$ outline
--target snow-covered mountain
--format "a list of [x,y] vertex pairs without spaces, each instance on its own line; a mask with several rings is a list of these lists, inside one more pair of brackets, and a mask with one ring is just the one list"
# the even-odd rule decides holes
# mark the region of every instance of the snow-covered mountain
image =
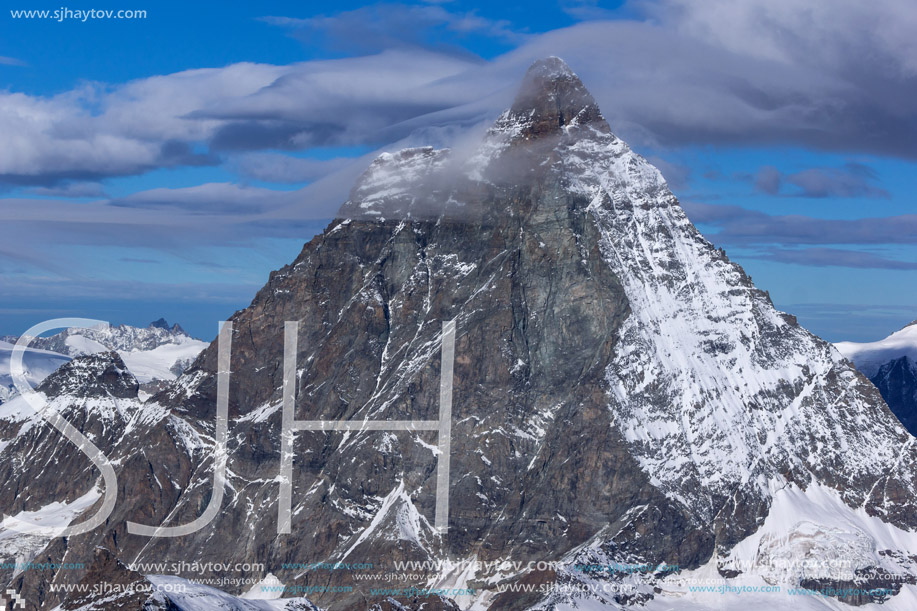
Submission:
[[[530,67],[515,100],[472,153],[418,147],[380,156],[359,180],[335,221],[231,318],[229,363],[215,342],[167,388],[141,404],[117,354],[88,358],[42,389],[48,401],[71,405],[73,419],[96,412],[82,397],[105,398],[99,444],[117,472],[120,500],[103,526],[82,536],[48,542],[39,552],[46,558],[131,564],[198,559],[246,567],[229,574],[257,582],[271,576],[310,592],[309,600],[328,610],[469,610],[770,609],[917,609],[917,446],[870,383],[830,345],[802,328],[692,226],[659,172],[614,135],[582,81],[560,60],[551,57]],[[31,497],[0,501],[7,513],[46,510],[58,497],[71,505],[102,486],[87,475],[31,485]],[[23,421],[7,419],[0,466],[12,486],[24,480],[29,448],[53,444],[53,430],[24,442]],[[52,576],[31,572],[10,577],[10,586],[44,609],[62,603],[49,584],[97,579],[91,571],[63,571]],[[291,475],[280,472],[281,425],[293,421],[353,421],[352,430],[298,430]],[[152,539],[132,533],[127,525],[193,524],[214,503],[213,519],[190,535]],[[279,531],[280,483],[292,484],[290,534]],[[228,433],[214,425],[218,391],[228,387]],[[443,490],[449,494],[448,529],[433,528],[434,512]],[[285,321],[297,321],[295,363],[285,362]],[[227,571],[178,568],[172,579],[223,578]],[[293,414],[283,414],[285,371],[294,371]],[[454,368],[443,357],[447,322],[455,321]],[[80,466],[80,455],[71,446],[54,448],[54,459]],[[413,568],[404,582],[388,578],[401,561]],[[371,573],[315,568],[370,563]],[[215,470],[225,457],[225,485],[214,495]],[[449,397],[449,428],[437,422],[444,395]],[[437,472],[447,450],[450,468],[443,484]],[[447,366],[455,373],[446,391],[442,377]],[[236,598],[249,590],[239,585],[225,588]],[[411,588],[435,589],[435,595],[417,596]],[[448,434],[452,445],[445,451],[438,436]]]
[[838,350],[874,383],[891,409],[903,424],[913,435],[917,436],[917,320],[879,341],[866,343],[842,342],[835,344]]
[[0,566],[0,574],[8,578],[30,573],[24,566],[31,562],[54,540],[49,532],[21,533],[6,528],[8,517],[37,523],[46,528],[64,528],[97,502],[102,495],[87,458],[55,430],[42,414],[59,414],[90,442],[101,448],[109,448],[124,435],[129,421],[139,413],[142,404],[137,396],[139,385],[115,352],[107,352],[102,354],[78,357],[66,363],[45,378],[37,387],[36,399],[31,403],[24,396],[15,396],[0,406],[0,504],[4,520],[0,527],[0,561],[7,563]]
[[[73,357],[93,353],[99,350],[132,351],[147,351],[166,344],[181,344],[192,338],[177,324],[171,327],[161,318],[145,327],[136,327],[128,325],[115,325],[101,324],[96,327],[86,328],[71,328],[47,337],[34,338],[30,343],[30,347],[48,350]],[[18,338],[8,337],[4,339],[13,343]]]
[[[45,354],[53,354],[74,357],[108,351],[117,351],[132,373],[142,385],[157,380],[173,380],[190,365],[200,352],[206,347],[207,343],[191,337],[177,324],[170,327],[164,319],[160,319],[145,327],[136,327],[128,325],[102,325],[92,328],[70,328],[51,336],[36,338],[30,342],[30,349]],[[9,337],[7,343],[14,343],[17,338]],[[40,381],[45,376],[39,376],[34,381]]]
[[860,343],[854,342],[839,342],[835,344],[836,348],[848,359],[853,362],[859,371],[871,378],[876,375],[882,366],[901,357],[906,357],[912,362],[917,362],[917,321],[914,321],[883,339],[873,342]]
[[[36,385],[70,359],[70,357],[52,351],[30,348],[25,351],[23,362],[25,367],[27,379],[32,385]],[[10,373],[10,361],[14,345],[6,341],[0,340],[0,404],[17,394]]]

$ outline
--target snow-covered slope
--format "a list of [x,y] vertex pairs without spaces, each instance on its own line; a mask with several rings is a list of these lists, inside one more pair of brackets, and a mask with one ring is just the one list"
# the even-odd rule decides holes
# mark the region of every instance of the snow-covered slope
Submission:
[[[71,502],[52,501],[37,509],[30,511],[21,511],[10,517],[4,518],[0,525],[0,560],[17,565],[10,575],[12,579],[22,572],[22,568],[32,562],[45,546],[51,541],[50,537],[39,533],[35,534],[21,533],[8,527],[13,519],[40,524],[51,529],[61,528],[69,525],[83,512],[94,505],[101,496],[101,492],[94,488]],[[0,461],[3,461],[2,450],[9,441],[0,441]]]
[[[626,567],[591,550],[589,564],[578,564],[580,570],[570,572],[569,590],[582,590],[582,594],[557,598],[563,600],[555,609],[583,609],[609,611],[622,609],[609,598],[602,598],[602,567],[616,566],[620,572],[615,584],[619,590],[656,595],[648,604],[636,606],[647,611],[698,611],[712,609],[759,611],[802,609],[839,611],[852,608],[829,593],[847,591],[847,602],[857,601],[857,608],[867,611],[906,611],[917,608],[917,588],[911,579],[917,569],[916,559],[888,554],[887,550],[917,550],[917,533],[900,529],[868,514],[863,508],[853,509],[846,505],[835,490],[819,484],[812,484],[804,490],[795,485],[775,488],[769,513],[755,533],[739,543],[729,553],[693,570],[683,570],[659,577],[640,567],[627,576]],[[900,579],[878,586],[872,580],[877,575],[898,575]],[[873,602],[854,592],[887,591]]]
[[[305,597],[281,597],[284,586],[279,581],[269,586],[264,586],[265,591],[270,590],[271,596],[251,596],[235,597],[215,588],[172,576],[152,575],[147,577],[180,611],[321,611]],[[295,585],[288,591],[295,592]],[[275,593],[272,588],[278,588]]]
[[171,327],[161,318],[146,327],[136,327],[128,325],[113,325],[103,324],[89,328],[71,328],[46,338],[39,338],[33,341],[33,346],[52,350],[74,356],[96,352],[102,347],[107,350],[124,351],[133,351],[150,350],[166,344],[182,344],[192,339],[177,323]]
[[192,363],[196,357],[208,344],[197,339],[187,338],[175,343],[164,344],[148,350],[122,350],[118,351],[129,369],[137,378],[139,382],[146,383],[155,380],[172,380]]
[[52,337],[36,340],[37,345],[51,347],[71,356],[76,356],[108,350],[115,350],[121,355],[128,367],[141,383],[157,380],[172,380],[186,368],[208,344],[191,337],[178,325],[170,326],[161,319],[144,328],[122,325],[80,329],[69,329]]
[[[63,364],[69,361],[71,357],[50,351],[30,348],[26,352],[24,358],[27,379],[35,386]],[[14,345],[4,341],[0,341],[0,404],[8,400],[16,394],[10,372],[10,359]]]
[[874,342],[861,343],[853,342],[839,342],[835,344],[836,348],[848,359],[853,362],[860,371],[870,378],[874,377],[881,366],[891,361],[905,356],[909,358],[911,362],[917,362],[917,320],[885,338]]

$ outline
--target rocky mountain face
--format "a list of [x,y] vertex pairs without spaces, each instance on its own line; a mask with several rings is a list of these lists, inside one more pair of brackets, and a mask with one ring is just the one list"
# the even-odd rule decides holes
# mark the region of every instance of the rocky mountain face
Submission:
[[[164,593],[156,591],[155,585],[142,575],[129,569],[108,550],[100,547],[95,550],[93,562],[77,586],[86,586],[69,593],[60,608],[66,611],[91,611],[98,609],[133,611],[181,611]],[[98,584],[106,584],[107,588],[98,588]]]
[[[20,395],[0,406],[0,513],[50,527],[65,526],[101,498],[95,467],[77,448],[68,442]],[[141,404],[137,397],[139,385],[116,352],[74,358],[49,376],[36,390],[41,413],[56,412],[91,442],[106,451],[123,438],[130,420],[138,413]],[[21,533],[10,530],[4,520],[0,534],[0,582],[7,583],[18,578],[25,585],[45,571],[26,570],[22,567],[34,561],[60,562],[59,554],[66,550],[66,540],[53,538],[47,533]]]
[[[207,569],[180,568],[172,573],[187,579],[243,578],[254,584],[269,572],[325,609],[560,609],[584,603],[597,610],[688,596],[677,580],[687,575],[711,575],[738,583],[853,583],[853,577],[835,577],[815,561],[825,555],[852,558],[854,569],[908,578],[916,573],[917,447],[875,390],[832,346],[804,330],[692,226],[659,172],[614,135],[581,80],[555,57],[532,65],[516,99],[471,154],[420,147],[380,156],[361,177],[335,221],[290,264],[274,273],[249,307],[232,315],[225,493],[213,520],[191,535],[155,539],[129,533],[126,523],[186,525],[202,514],[213,497],[219,349],[215,341],[175,382],[146,402],[114,414],[99,446],[117,467],[119,503],[102,528],[49,543],[35,556],[88,564],[100,547],[127,566],[194,559]],[[286,321],[298,321],[294,419],[363,423],[362,430],[295,432],[292,484],[292,534],[277,533],[284,360],[284,325]],[[447,532],[433,528],[440,451],[435,429],[369,430],[371,421],[436,421],[440,412],[442,323],[456,321]],[[50,584],[84,579],[86,570],[14,574],[11,582],[35,610],[61,604]],[[59,496],[25,497],[7,511],[47,506],[51,498],[78,499],[95,485],[87,473],[72,482],[47,483]],[[116,403],[127,382],[111,376],[99,381],[107,401]],[[16,438],[0,451],[0,459],[18,465],[27,451]],[[402,562],[418,562],[407,582],[390,576]],[[60,382],[42,392],[80,397],[76,388]],[[612,595],[585,585],[621,585]],[[651,571],[617,571],[623,565],[653,567]],[[410,587],[435,588],[433,595],[418,596]],[[239,595],[248,588],[230,583],[225,589]],[[899,584],[897,599],[914,595]]]
[[188,335],[186,331],[177,323],[170,326],[166,320],[162,317],[150,323],[149,328],[157,328],[169,331],[173,335]]
[[871,379],[880,392],[892,411],[911,434],[917,436],[917,363],[905,355],[882,365]]
[[867,343],[841,342],[837,344],[838,350],[854,363],[856,367],[874,383],[894,414],[911,434],[917,436],[917,320],[882,340]]
[[[27,511],[33,507],[31,499],[43,505],[56,501],[70,502],[93,490],[95,482],[92,465],[87,461],[66,460],[67,456],[79,456],[78,452],[67,452],[55,430],[35,413],[22,396],[2,406],[0,421],[4,437],[2,458],[7,459],[0,462],[0,509],[4,515]],[[77,358],[66,364],[44,381],[37,390],[45,405],[45,410],[53,410],[60,414],[96,445],[110,447],[122,437],[126,425],[137,406],[138,384],[115,352]]]

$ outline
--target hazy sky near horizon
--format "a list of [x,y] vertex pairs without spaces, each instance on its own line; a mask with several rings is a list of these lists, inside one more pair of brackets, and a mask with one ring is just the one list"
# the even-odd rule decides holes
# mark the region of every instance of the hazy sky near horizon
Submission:
[[[20,333],[37,322],[60,316],[81,316],[142,325],[162,316],[209,340],[219,321],[247,305],[270,271],[286,264],[330,221],[356,177],[380,151],[422,144],[447,146],[487,126],[508,104],[528,64],[550,54],[564,58],[595,96],[614,131],[659,167],[700,231],[742,265],[778,305],[827,340],[877,340],[917,317],[917,37],[917,6],[908,0],[880,0],[867,4],[852,0],[671,0],[531,2],[514,6],[459,0],[375,3],[339,2],[99,2],[78,6],[26,1],[0,12],[0,335]],[[76,14],[81,9],[147,11],[144,18],[117,19]],[[47,9],[47,19],[17,13]]]

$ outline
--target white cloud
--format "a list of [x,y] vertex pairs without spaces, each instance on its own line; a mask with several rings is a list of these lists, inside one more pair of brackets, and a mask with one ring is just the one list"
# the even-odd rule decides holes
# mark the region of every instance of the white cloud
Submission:
[[18,59],[12,57],[6,56],[0,56],[0,65],[17,66],[25,66],[26,63]]
[[327,175],[354,162],[353,158],[312,159],[308,158],[300,158],[282,154],[257,152],[242,154],[233,159],[231,165],[244,177],[265,182],[284,183],[290,183],[309,182]]
[[[361,145],[381,146],[430,128],[474,124],[499,112],[530,61],[550,54],[561,55],[583,76],[616,130],[636,145],[701,143],[758,144],[786,143],[800,146],[917,157],[917,37],[917,14],[905,1],[885,0],[867,6],[848,0],[827,4],[813,0],[751,0],[747,2],[664,0],[640,4],[648,20],[593,21],[527,38],[521,46],[489,63],[443,51],[399,48],[361,57],[305,62],[284,66],[244,63],[146,78],[111,87],[91,83],[50,98],[12,92],[0,93],[0,131],[6,138],[0,153],[0,182],[46,186],[72,179],[96,180],[163,167],[219,163],[218,152]],[[435,23],[455,29],[486,30],[500,25],[471,14],[449,14]],[[325,29],[367,17],[346,13],[308,24]],[[427,23],[443,7],[429,6],[420,15],[405,14],[402,26]]]
[[431,53],[387,52],[377,56],[276,66],[243,63],[217,69],[192,70],[133,81],[110,89],[94,83],[50,98],[16,93],[0,93],[0,131],[6,138],[0,153],[0,180],[9,184],[51,185],[67,179],[92,179],[139,173],[156,167],[216,163],[216,158],[194,151],[212,145],[243,150],[265,148],[303,148],[312,144],[349,143],[371,140],[378,131],[407,118],[455,103],[454,89],[437,89],[436,82],[470,67],[467,62]]
[[27,194],[51,197],[76,198],[102,198],[107,197],[104,189],[100,183],[96,182],[71,182],[55,187],[37,187],[25,190]]
[[819,0],[747,0],[740,2],[725,0],[709,0],[702,2],[687,0],[662,0],[645,6],[664,23],[695,38],[710,41],[733,53],[784,62],[829,67],[838,72],[844,72],[855,66],[872,65],[889,77],[904,77],[917,75],[917,39],[913,35],[917,27],[917,12],[910,0],[876,0],[867,4],[856,0],[835,0],[827,3]]

